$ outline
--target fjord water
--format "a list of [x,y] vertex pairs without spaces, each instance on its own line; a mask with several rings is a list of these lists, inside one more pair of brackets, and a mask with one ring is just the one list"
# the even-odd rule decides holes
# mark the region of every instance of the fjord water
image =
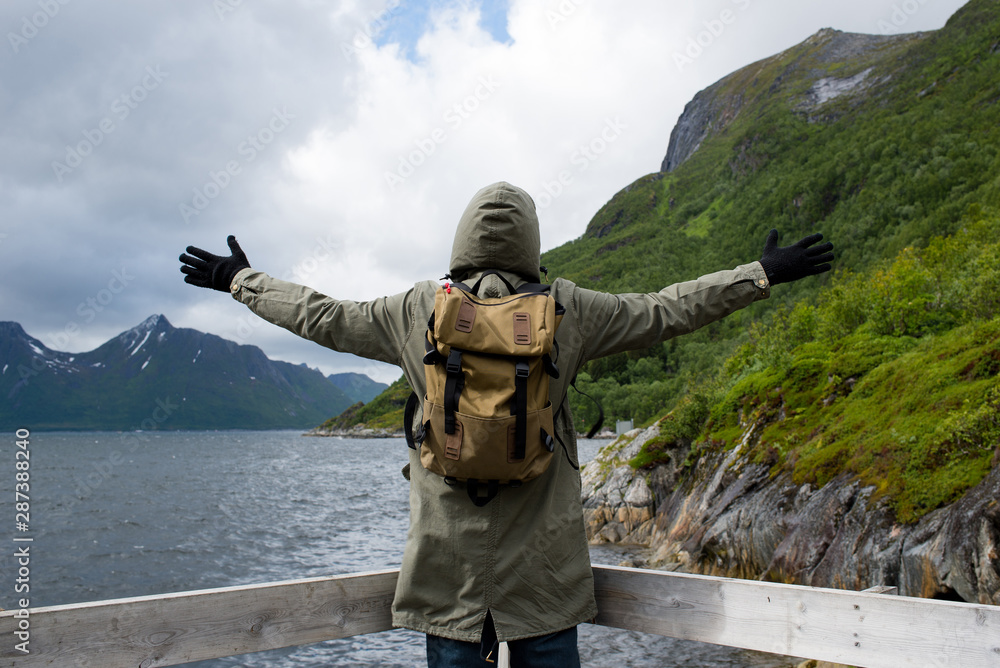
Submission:
[[[31,433],[31,607],[379,570],[400,566],[407,525],[408,487],[400,471],[407,458],[403,439],[358,440],[302,437],[298,431],[230,431],[121,433],[99,432]],[[585,666],[665,666],[778,668],[794,665],[790,659],[588,625],[580,628],[581,657]],[[223,667],[418,666],[424,662],[423,635],[397,630],[360,637],[189,664],[201,668]],[[0,455],[9,467],[0,484],[4,498],[13,499],[14,460],[13,436],[0,445]],[[2,560],[5,583],[0,587],[0,608],[16,608],[10,556]],[[593,548],[594,563],[617,563],[621,557],[615,549]],[[581,459],[592,458],[601,442],[581,442]]]

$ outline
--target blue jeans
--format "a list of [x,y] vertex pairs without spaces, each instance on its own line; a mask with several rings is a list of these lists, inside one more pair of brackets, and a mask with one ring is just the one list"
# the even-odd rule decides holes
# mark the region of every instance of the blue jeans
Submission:
[[[511,668],[579,668],[580,664],[577,643],[577,628],[572,628],[552,634],[508,642]],[[428,668],[496,668],[496,650],[493,651],[492,664],[483,658],[482,651],[489,651],[490,647],[484,647],[484,643],[467,642],[427,635],[427,652]]]

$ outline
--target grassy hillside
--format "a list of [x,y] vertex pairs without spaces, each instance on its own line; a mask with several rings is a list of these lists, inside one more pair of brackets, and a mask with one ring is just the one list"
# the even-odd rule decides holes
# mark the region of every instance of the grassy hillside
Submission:
[[665,456],[667,446],[679,444],[691,447],[690,463],[707,450],[734,448],[749,424],[761,427],[759,443],[747,455],[772,467],[772,472],[791,471],[796,482],[820,486],[846,471],[888,498],[900,521],[910,522],[957,497],[981,480],[1000,457],[1000,216],[995,215],[968,221],[956,235],[932,240],[922,251],[906,247],[893,259],[860,274],[843,273],[818,295],[815,305],[804,302],[776,312],[772,324],[752,326],[748,339],[724,365],[720,373],[688,394],[661,424],[660,436],[631,462],[634,467],[652,466]]
[[326,421],[316,428],[322,432],[334,432],[350,429],[356,425],[362,425],[366,428],[375,430],[402,431],[404,409],[411,390],[402,376],[376,397],[366,404],[355,404],[339,415]]

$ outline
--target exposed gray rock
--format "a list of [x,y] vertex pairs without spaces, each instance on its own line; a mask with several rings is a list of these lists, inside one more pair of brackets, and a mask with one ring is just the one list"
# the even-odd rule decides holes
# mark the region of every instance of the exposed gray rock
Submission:
[[[649,470],[634,471],[614,448],[587,465],[584,476],[592,479],[584,500],[588,534],[592,541],[638,545],[649,549],[646,561],[652,567],[706,574],[860,590],[879,585],[897,586],[901,595],[944,598],[1000,605],[1000,468],[995,468],[984,480],[955,503],[935,511],[910,526],[897,523],[888,505],[874,498],[874,487],[861,487],[849,476],[841,476],[818,489],[793,483],[787,475],[771,476],[768,468],[743,460],[740,447],[702,457],[694,467],[685,471],[681,465],[688,448],[677,446],[677,452],[666,452],[666,462]],[[745,424],[742,445],[749,446],[762,426],[756,422]],[[625,447],[634,457],[636,437]],[[646,440],[656,435],[648,430],[639,435]]]
[[826,77],[817,80],[806,94],[809,106],[818,106],[847,93],[854,91],[864,84],[873,68],[868,68],[855,75],[846,78]]
[[635,507],[647,507],[653,505],[654,498],[648,484],[642,477],[636,476],[632,480],[623,499],[623,503],[628,506]]
[[686,106],[671,132],[666,155],[661,165],[660,172],[671,172],[693,155],[708,137],[721,134],[750,102],[749,82],[758,83],[759,73],[769,66],[780,65],[779,72],[760,89],[770,96],[782,89],[804,84],[810,88],[798,108],[802,111],[809,112],[829,101],[847,94],[860,95],[876,85],[891,80],[891,72],[877,72],[873,66],[842,76],[833,76],[830,71],[836,65],[850,63],[859,68],[866,58],[875,56],[888,46],[903,46],[923,37],[925,32],[899,35],[874,35],[850,33],[824,28],[797,46],[738,70],[696,94]]
[[655,497],[645,477],[637,474],[627,462],[638,454],[646,442],[659,434],[658,425],[645,430],[635,429],[620,437],[620,447],[604,454],[586,464],[581,473],[584,516],[589,538],[593,541],[647,545],[652,535]]
[[667,152],[660,169],[661,172],[671,172],[690,157],[710,134],[718,133],[738,115],[743,103],[742,95],[727,97],[720,94],[726,83],[725,79],[700,92],[688,103],[671,132]]

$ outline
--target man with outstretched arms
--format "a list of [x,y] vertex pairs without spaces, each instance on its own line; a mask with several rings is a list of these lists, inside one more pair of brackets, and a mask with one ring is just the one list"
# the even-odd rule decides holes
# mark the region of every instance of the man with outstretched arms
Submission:
[[[695,330],[767,296],[772,286],[830,270],[833,246],[816,233],[788,247],[777,247],[777,231],[770,231],[760,260],[644,294],[612,294],[586,289],[558,277],[551,285],[551,295],[566,311],[556,333],[558,377],[550,380],[549,391],[555,418],[555,455],[544,474],[517,487],[504,487],[484,506],[473,505],[461,484],[451,485],[421,466],[419,451],[409,450],[410,525],[392,611],[394,625],[427,633],[428,666],[483,666],[500,641],[507,641],[513,666],[578,666],[576,626],[596,616],[593,582],[583,519],[576,435],[566,397],[569,384],[586,361],[632,349],[642,349]],[[427,280],[397,294],[361,303],[334,298],[253,269],[233,236],[228,237],[229,257],[190,247],[180,258],[186,283],[227,292],[264,319],[326,347],[399,366],[416,395],[424,396],[425,335],[438,284]],[[458,223],[450,263],[450,279],[471,285],[481,278],[479,297],[501,297],[509,292],[504,280],[514,286],[540,282],[540,234],[534,203],[526,192],[502,181],[477,192]]]

